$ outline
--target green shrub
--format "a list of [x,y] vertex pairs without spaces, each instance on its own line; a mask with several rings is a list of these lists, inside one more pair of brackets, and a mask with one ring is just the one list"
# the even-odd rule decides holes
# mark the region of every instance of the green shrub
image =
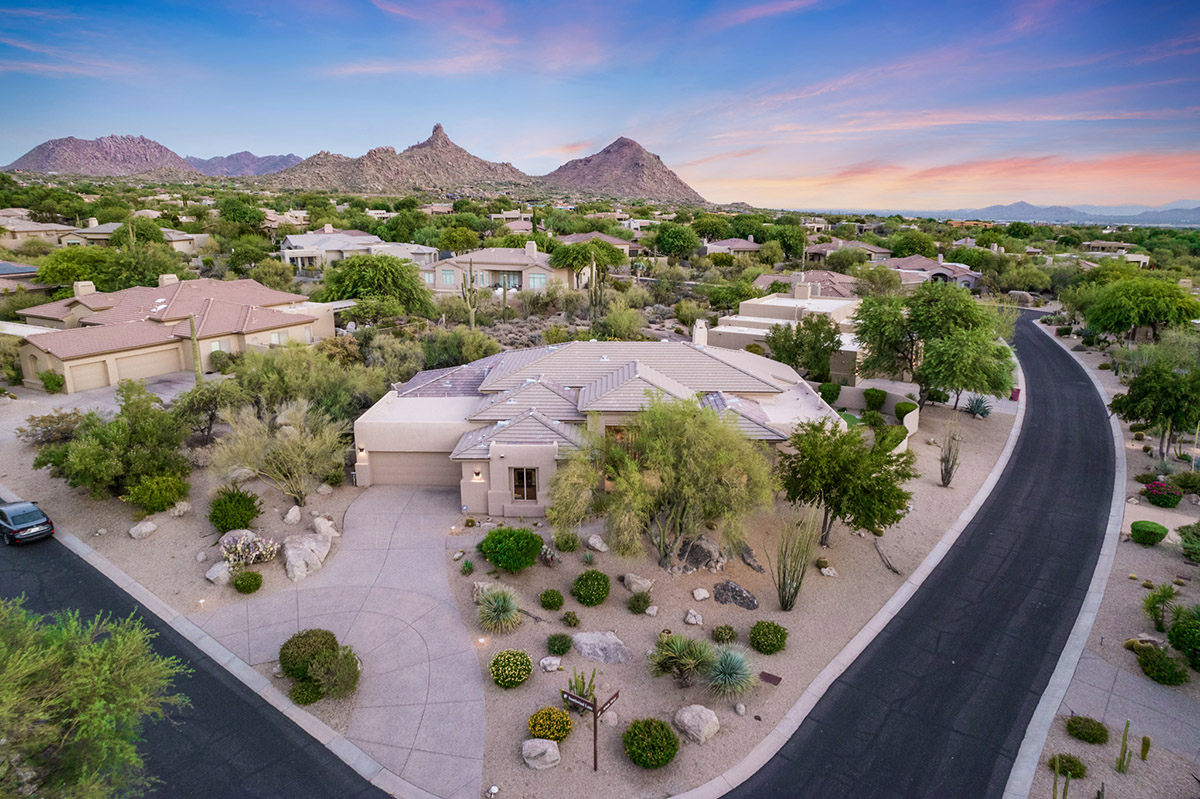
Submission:
[[563,633],[555,633],[548,636],[547,643],[548,650],[551,655],[558,656],[566,655],[570,650],[573,645],[573,639],[571,635]]
[[562,622],[567,626],[573,628],[579,626],[580,620],[576,613],[572,611],[567,611],[562,618]]
[[208,519],[219,532],[223,533],[238,529],[246,529],[262,512],[261,500],[256,494],[247,491],[236,485],[224,485],[218,490],[211,503]]
[[608,575],[598,570],[590,569],[580,574],[575,580],[572,587],[571,593],[582,605],[591,607],[601,604],[608,596],[610,589],[610,580]]
[[679,748],[679,739],[670,726],[662,720],[651,718],[633,720],[623,735],[622,740],[626,754],[634,764],[646,769],[656,769],[668,765],[675,757]]
[[711,635],[713,641],[719,644],[725,644],[733,642],[737,637],[736,630],[730,625],[721,625],[713,628]]
[[1138,663],[1145,675],[1159,684],[1174,686],[1180,685],[1188,680],[1187,670],[1183,662],[1169,655],[1166,651],[1152,645],[1135,651]]
[[729,699],[742,695],[753,689],[758,683],[758,678],[752,663],[744,650],[739,647],[726,645],[721,648],[707,676],[707,684],[710,691],[720,698]]
[[1109,730],[1103,722],[1090,717],[1073,715],[1066,720],[1066,731],[1072,737],[1091,744],[1103,744],[1107,742],[1109,737]]
[[1168,528],[1160,524],[1150,521],[1139,520],[1131,523],[1131,540],[1143,546],[1153,546],[1162,541],[1168,533]]
[[894,414],[898,422],[902,422],[906,415],[917,409],[917,404],[912,402],[900,402],[902,403],[897,403],[894,409]]
[[840,394],[841,388],[840,384],[830,382],[826,382],[819,385],[818,391],[822,399],[828,404],[832,406]]
[[874,388],[868,388],[863,391],[865,405],[865,409],[869,411],[881,411],[886,401],[887,395],[885,390]]
[[254,593],[261,588],[263,579],[260,573],[253,571],[241,571],[233,578],[233,586],[239,593],[246,594]]
[[481,627],[487,632],[493,634],[512,633],[522,622],[519,605],[513,592],[505,588],[491,588],[481,594],[478,600],[478,619]]
[[546,707],[537,711],[528,718],[528,728],[532,738],[552,740],[560,743],[571,733],[572,723],[568,713],[563,709],[555,707]]
[[1167,483],[1156,481],[1147,484],[1141,492],[1153,506],[1165,508],[1175,508],[1182,499],[1183,493],[1177,486]]
[[46,392],[52,394],[61,392],[65,385],[65,380],[64,376],[52,370],[45,370],[37,373],[41,381]]
[[885,426],[886,420],[882,413],[876,410],[868,410],[863,412],[860,418],[861,423],[873,429]]
[[591,551],[586,551],[582,556],[581,560],[584,565],[591,566],[595,561],[595,553]]
[[460,573],[464,576],[468,576],[472,574],[474,570],[473,562],[469,559],[464,559],[460,568]]
[[1103,362],[1098,365],[1098,369],[1107,371],[1112,369],[1112,364],[1109,362]]
[[1085,778],[1087,774],[1087,769],[1084,763],[1076,756],[1065,753],[1060,753],[1050,757],[1047,762],[1048,769],[1055,771],[1061,776],[1070,776],[1072,780]]
[[1168,481],[1186,494],[1200,494],[1200,471],[1189,470],[1180,472],[1169,476]]
[[43,415],[30,415],[26,421],[26,425],[16,429],[16,434],[25,443],[38,448],[50,445],[64,444],[73,440],[85,414],[78,410],[57,410]]
[[935,404],[945,404],[949,402],[950,397],[949,392],[943,389],[931,388],[926,391],[926,398],[927,402]]
[[211,369],[226,375],[233,365],[230,354],[219,350],[210,353],[209,362]]
[[534,564],[544,545],[542,538],[528,528],[498,527],[488,532],[477,548],[485,558],[497,568],[509,572],[516,573]]
[[1142,450],[1145,454],[1149,454],[1153,451],[1153,447],[1150,445],[1144,445],[1142,449]]
[[352,648],[348,646],[340,646],[336,648],[324,650],[314,657],[308,668],[310,677],[320,685],[325,695],[336,698],[347,696],[357,689],[360,678],[360,669],[359,662]]
[[1144,423],[1134,423],[1129,425],[1129,430],[1134,433],[1139,432],[1143,432],[1148,429],[1148,425]]
[[628,599],[627,607],[631,613],[641,615],[650,607],[652,600],[649,592],[636,592]]
[[127,498],[129,502],[149,514],[158,513],[166,510],[187,497],[190,487],[187,481],[175,474],[168,473],[145,477],[129,491]]
[[290,637],[281,647],[279,657],[280,666],[285,675],[302,681],[309,677],[309,667],[316,656],[325,651],[336,651],[338,644],[336,637],[330,630],[314,628],[302,631]]
[[1152,472],[1148,473],[1140,473],[1135,475],[1135,481],[1144,485],[1153,482],[1157,481],[1157,474]]
[[577,534],[570,532],[562,532],[553,534],[553,543],[555,548],[561,552],[572,552],[577,550],[580,544],[580,539]]
[[750,644],[755,650],[763,654],[773,654],[785,649],[788,632],[786,628],[772,621],[760,620],[752,626],[749,637]]
[[1070,335],[1072,331],[1072,327],[1068,325],[1064,326],[1058,326],[1055,331],[1055,335],[1059,337],[1064,337]]
[[1200,619],[1192,617],[1178,619],[1171,626],[1167,634],[1168,641],[1172,647],[1185,656],[1192,668],[1200,670]]
[[503,650],[493,657],[489,665],[489,671],[496,685],[509,690],[520,685],[532,674],[532,663],[528,654],[520,650]]
[[1176,596],[1176,591],[1174,586],[1170,584],[1163,584],[1153,590],[1143,598],[1143,606],[1144,610],[1158,632],[1166,632],[1165,619],[1168,608],[1171,607]]
[[542,608],[548,610],[558,610],[563,606],[564,600],[562,594],[558,590],[552,589],[547,589],[540,594],[540,603]]
[[290,691],[290,696],[293,702],[298,705],[309,705],[314,703],[322,698],[324,694],[320,684],[313,680],[309,679],[303,679],[294,683]]
[[1143,441],[1146,435],[1142,432],[1134,433],[1134,441]]
[[682,687],[689,685],[697,678],[707,675],[715,662],[717,654],[708,642],[677,633],[659,635],[655,648],[648,656],[648,664],[652,675],[656,677],[670,675],[674,677]]
[[1177,530],[1181,539],[1181,548],[1184,558],[1190,561],[1200,563],[1200,523],[1193,523],[1195,524],[1180,526]]

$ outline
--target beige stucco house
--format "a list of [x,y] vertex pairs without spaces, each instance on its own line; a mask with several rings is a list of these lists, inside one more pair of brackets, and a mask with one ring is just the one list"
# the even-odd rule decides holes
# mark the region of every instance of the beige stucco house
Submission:
[[50,370],[65,376],[65,393],[194,368],[190,326],[194,317],[202,371],[212,371],[211,354],[218,351],[233,353],[266,349],[293,341],[309,344],[335,333],[332,307],[307,301],[303,296],[271,290],[252,280],[222,281],[204,279],[180,282],[175,275],[161,275],[158,287],[136,287],[108,293],[96,292],[91,282],[77,282],[72,297],[19,311],[27,323],[47,328],[46,332],[27,334],[19,350],[25,385],[40,388],[39,372]]
[[730,413],[747,436],[775,445],[784,442],[798,422],[836,414],[790,367],[757,355],[705,345],[702,332],[697,342],[577,342],[500,353],[463,366],[421,372],[405,384],[399,384],[355,422],[356,484],[457,484],[465,512],[510,516],[543,516],[547,505],[547,489],[558,464],[583,444],[585,429],[597,435],[620,435],[630,415],[644,407],[650,397],[693,398],[721,413]]
[[[114,232],[124,224],[120,222],[96,224],[83,228],[72,229],[58,238],[61,246],[107,246]],[[193,234],[164,227],[161,231],[165,243],[172,249],[186,255],[195,255],[198,249],[210,240],[209,234]]]
[[473,267],[476,287],[481,288],[520,290],[544,290],[551,280],[558,280],[568,287],[575,288],[584,284],[586,273],[577,275],[570,269],[556,269],[551,266],[549,254],[538,252],[536,242],[530,241],[522,248],[483,248],[420,267],[424,282],[434,293],[459,293],[469,272]]
[[419,266],[428,266],[436,261],[439,252],[437,248],[409,243],[386,242],[372,234],[357,230],[341,230],[326,224],[321,230],[286,236],[281,244],[279,258],[284,262],[311,273],[317,272],[326,266],[355,255],[387,255],[410,260]]
[[73,226],[54,223],[42,223],[16,216],[0,216],[0,245],[13,251],[27,241],[35,239],[41,240],[51,245],[58,245],[60,235],[75,230]]

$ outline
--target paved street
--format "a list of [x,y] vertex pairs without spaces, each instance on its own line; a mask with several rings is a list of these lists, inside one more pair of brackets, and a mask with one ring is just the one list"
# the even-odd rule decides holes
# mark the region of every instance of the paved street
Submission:
[[1109,511],[1114,459],[1104,406],[1083,369],[1055,343],[1034,329],[1028,314],[1018,322],[1016,340],[1028,391],[1025,424],[1012,458],[994,491],[947,555],[903,609],[833,685],[788,742],[765,767],[728,795],[742,799],[765,797],[1000,797],[1031,717],[1080,609],[1100,550]]

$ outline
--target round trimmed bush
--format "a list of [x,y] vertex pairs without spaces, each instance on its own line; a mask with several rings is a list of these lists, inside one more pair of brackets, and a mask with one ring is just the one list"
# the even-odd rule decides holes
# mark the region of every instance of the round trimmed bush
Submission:
[[520,650],[503,650],[493,657],[489,665],[489,671],[496,685],[506,689],[514,688],[522,684],[532,674],[532,662],[528,654]]
[[577,550],[580,544],[580,540],[577,534],[570,532],[556,533],[553,536],[553,543],[555,548],[561,552],[572,552]]
[[737,637],[736,630],[730,625],[721,625],[713,628],[711,635],[713,641],[719,644],[724,644],[733,642]]
[[1180,618],[1171,625],[1167,635],[1170,645],[1185,656],[1192,668],[1200,670],[1200,619],[1194,618]]
[[894,414],[898,422],[902,422],[904,417],[918,408],[917,404],[912,402],[900,402],[902,403],[897,403],[894,409]]
[[309,666],[318,655],[326,651],[337,651],[338,644],[335,634],[328,630],[319,628],[314,628],[299,632],[288,639],[280,648],[279,663],[284,674],[298,680],[306,680],[309,676]]
[[1135,441],[1143,441],[1145,438],[1145,433],[1140,431],[1133,434]]
[[649,592],[635,592],[629,599],[627,605],[631,613],[636,614],[644,614],[651,604],[651,596]]
[[1156,481],[1148,483],[1141,492],[1153,506],[1167,508],[1175,508],[1182,499],[1183,493],[1181,489],[1169,483]]
[[488,633],[497,634],[509,633],[516,629],[522,622],[519,605],[513,592],[505,588],[493,588],[481,593],[478,602],[478,619],[481,627]]
[[572,724],[569,715],[565,710],[555,707],[546,707],[537,711],[528,718],[528,728],[533,738],[546,739],[561,742],[569,735],[572,729]]
[[347,696],[357,689],[360,678],[360,664],[352,648],[348,646],[341,646],[334,650],[325,650],[317,655],[309,666],[309,676],[321,686],[325,695],[337,698]]
[[1162,541],[1168,533],[1168,528],[1160,524],[1151,521],[1139,520],[1131,523],[1131,540],[1143,546],[1153,546]]
[[294,683],[290,691],[290,697],[295,704],[300,705],[307,705],[312,704],[321,699],[324,695],[321,685],[315,681],[310,679],[303,679]]
[[477,548],[485,558],[497,568],[509,572],[516,573],[534,564],[544,545],[542,538],[528,528],[498,527],[488,532]]
[[253,593],[261,588],[263,580],[261,573],[251,571],[242,571],[237,574],[233,580],[233,586],[239,593],[246,594]]
[[562,618],[562,622],[569,627],[576,627],[580,625],[580,620],[576,613],[572,611],[567,611]]
[[1186,666],[1178,659],[1171,656],[1164,650],[1152,645],[1135,649],[1138,664],[1146,676],[1160,684],[1170,686],[1176,686],[1188,681],[1189,677]]
[[1143,485],[1157,481],[1157,474],[1152,472],[1149,473],[1140,473],[1135,475],[1135,481]]
[[1087,769],[1084,763],[1076,756],[1065,753],[1060,753],[1050,757],[1046,763],[1051,772],[1056,770],[1060,776],[1069,776],[1073,779],[1081,779],[1086,777]]
[[246,529],[262,512],[261,501],[258,495],[231,484],[219,488],[210,505],[208,519],[219,532],[223,533],[239,529]]
[[563,633],[555,633],[548,636],[547,643],[548,650],[551,655],[558,656],[563,656],[569,652],[573,644],[573,639],[571,635]]
[[1109,737],[1109,730],[1103,722],[1087,716],[1070,716],[1066,722],[1066,731],[1072,737],[1091,744],[1103,744],[1107,742]]
[[863,392],[865,407],[866,411],[881,411],[885,403],[887,395],[885,390],[874,388],[867,388]]
[[625,752],[634,764],[646,769],[656,769],[668,765],[676,756],[679,746],[679,739],[669,725],[661,720],[652,718],[633,720],[622,736]]
[[148,514],[161,513],[187,497],[190,487],[187,481],[178,475],[168,473],[145,477],[129,491],[127,498],[130,503],[140,508]]
[[772,621],[760,620],[754,624],[750,631],[749,640],[751,645],[756,651],[767,655],[777,653],[785,648],[788,632],[786,628]]
[[841,388],[841,384],[830,382],[819,384],[818,391],[822,399],[828,404],[832,406],[840,394]]
[[580,574],[573,583],[571,593],[582,605],[591,607],[601,604],[608,596],[610,589],[610,578],[606,573],[593,569],[589,569]]
[[558,590],[552,589],[547,589],[540,594],[540,603],[542,608],[548,610],[558,610],[563,606],[564,600],[562,594]]

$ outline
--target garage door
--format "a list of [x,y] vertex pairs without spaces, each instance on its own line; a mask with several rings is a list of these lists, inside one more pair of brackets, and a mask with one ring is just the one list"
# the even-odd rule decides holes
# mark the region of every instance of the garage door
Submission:
[[134,380],[178,371],[182,369],[179,349],[170,349],[118,358],[116,362],[119,379],[123,380],[127,379]]
[[457,462],[451,461],[448,453],[410,452],[370,452],[372,482],[376,484],[391,485],[458,485],[462,476],[461,465]]
[[108,372],[106,363],[102,361],[69,366],[73,391],[79,391],[108,385]]

